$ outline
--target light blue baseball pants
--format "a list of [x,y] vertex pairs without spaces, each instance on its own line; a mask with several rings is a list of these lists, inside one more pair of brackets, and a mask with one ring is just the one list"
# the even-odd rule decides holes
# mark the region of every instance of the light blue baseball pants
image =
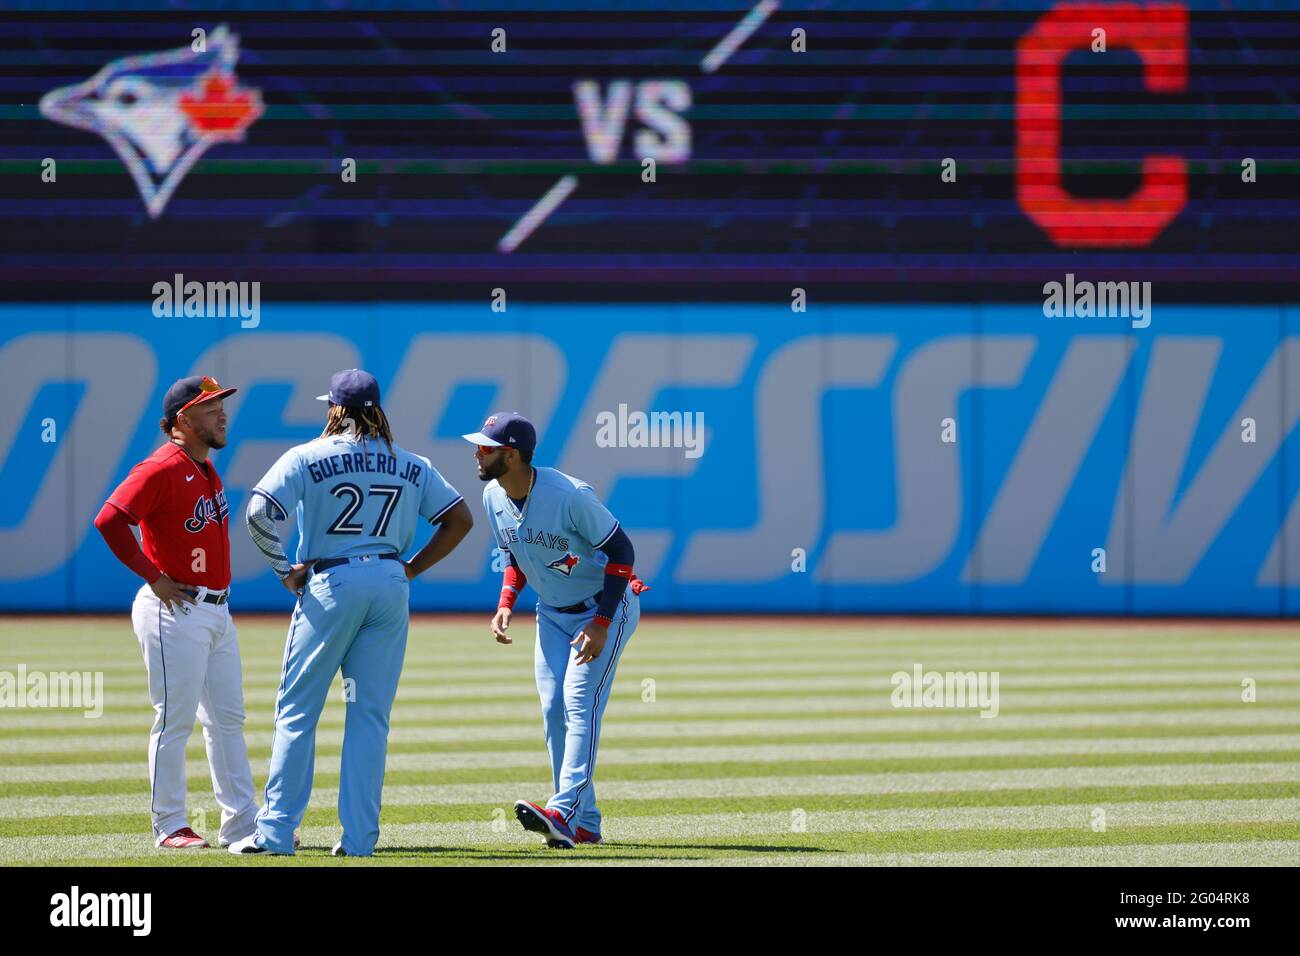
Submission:
[[539,601],[537,608],[537,640],[535,650],[535,673],[542,709],[544,730],[552,765],[555,794],[546,805],[561,812],[571,827],[599,833],[602,825],[593,782],[602,716],[611,692],[619,660],[640,619],[639,597],[627,590],[609,628],[607,641],[599,658],[582,665],[572,663],[578,651],[569,644],[594,615],[595,609],[566,615]]
[[294,612],[288,636],[277,703],[269,771],[263,806],[257,817],[257,829],[271,851],[292,854],[294,833],[307,808],[312,786],[317,724],[335,675],[342,669],[346,707],[338,808],[344,851],[351,856],[370,856],[377,841],[390,714],[403,664],[409,621],[409,584],[402,563],[368,556],[311,576]]

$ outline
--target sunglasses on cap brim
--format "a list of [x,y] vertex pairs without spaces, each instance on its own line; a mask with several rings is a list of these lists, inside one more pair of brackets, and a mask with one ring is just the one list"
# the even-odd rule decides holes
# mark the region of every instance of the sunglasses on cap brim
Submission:
[[213,378],[209,376],[204,376],[199,385],[200,393],[188,402],[178,409],[178,413],[186,410],[195,405],[211,398],[214,393],[223,391],[222,386]]

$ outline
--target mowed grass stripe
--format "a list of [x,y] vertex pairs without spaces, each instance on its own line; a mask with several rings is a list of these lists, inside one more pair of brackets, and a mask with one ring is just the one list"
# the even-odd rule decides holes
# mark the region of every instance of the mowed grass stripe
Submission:
[[[1136,801],[1283,799],[1300,799],[1300,783],[1198,784],[951,791],[924,791],[878,794],[720,797],[663,799],[602,799],[601,806],[608,820],[651,815],[674,815],[684,817],[724,813],[761,812],[789,813],[801,808],[805,813],[916,808],[1082,804],[1097,806]],[[55,816],[0,819],[0,837],[150,832],[150,817],[145,806],[131,813]],[[384,805],[381,815],[383,825],[440,822],[489,822],[496,818],[508,820],[514,795],[505,792],[493,801],[467,804],[436,804]],[[336,810],[322,807],[307,810],[303,825],[310,827],[338,827]],[[200,809],[214,824],[220,817],[210,795],[191,790],[191,814]]]
[[[722,839],[787,837],[798,826],[800,835],[879,833],[924,830],[1059,830],[1089,826],[1095,807],[1065,804],[1056,806],[898,809],[883,811],[829,811],[800,814],[796,824],[790,813],[744,813],[627,817],[604,831],[609,844],[632,844],[652,841],[679,846],[691,840],[705,845]],[[1300,823],[1300,799],[1181,801],[1116,804],[1106,807],[1106,830],[1189,824],[1213,826],[1234,823]],[[538,848],[538,838],[517,826],[481,821],[399,824],[383,828],[380,847],[510,846]],[[0,861],[60,860],[76,856],[95,859],[153,855],[154,849],[146,834],[116,833],[102,836],[89,851],[82,836],[59,835],[0,839]],[[337,827],[307,827],[301,833],[304,846],[329,846],[337,837]]]
[[[864,649],[852,641],[830,646],[818,639],[819,659],[865,668],[910,670],[918,662],[928,670],[998,669],[1103,672],[1130,669],[1155,671],[1199,669],[1209,666],[1274,665],[1285,670],[1295,666],[1294,640],[1261,647],[1238,646],[1226,641],[1216,645],[1144,649],[1130,645],[1113,649],[1086,643],[1074,645],[1045,643],[1030,648],[1034,653],[1002,646],[993,638],[984,645],[965,644],[951,647],[928,647],[917,642],[895,648]],[[657,645],[649,649],[639,646],[635,635],[623,658],[638,667],[679,666],[685,662],[726,666],[778,666],[807,644],[806,635],[794,642],[762,647],[745,640],[726,646],[695,641],[676,646]],[[131,666],[143,667],[139,653],[108,654],[76,645],[60,653],[44,645],[29,654],[17,654],[9,648],[0,657],[0,669],[14,670],[20,662],[29,670],[97,670],[96,666],[121,665],[120,676],[129,676]],[[404,662],[412,667],[436,669],[443,673],[494,667],[528,673],[532,660],[531,640],[525,639],[526,650],[477,649],[462,645],[435,655],[409,650]],[[283,641],[274,647],[252,648],[241,639],[242,660],[246,672],[279,673],[276,666],[283,653]]]
[[[731,736],[706,734],[639,737],[608,732],[602,736],[601,761],[610,753],[621,753],[632,747],[654,748],[731,747],[793,746],[797,749],[822,745],[880,744],[906,749],[923,743],[970,745],[986,741],[991,746],[1014,741],[1070,741],[1079,752],[1089,752],[1091,741],[1119,741],[1141,739],[1169,741],[1164,749],[1187,749],[1177,742],[1202,736],[1225,739],[1222,749],[1232,749],[1234,741],[1261,735],[1290,735],[1296,730],[1296,723],[1197,724],[1161,726],[1089,726],[1046,728],[1024,725],[1002,729],[1002,724],[988,729],[995,732],[976,736],[963,727],[952,731],[858,732],[818,721],[816,732],[784,733],[790,727],[783,723],[774,724],[772,733],[742,733]],[[478,739],[389,741],[388,755],[489,754],[532,748],[541,753],[542,742],[534,726],[515,735]],[[147,727],[129,748],[42,752],[40,765],[15,764],[49,769],[59,780],[73,777],[79,764],[87,769],[105,765],[142,766]],[[341,754],[341,743],[317,741],[317,767]],[[191,738],[188,752],[194,765],[205,767],[201,739],[197,732]],[[250,760],[254,763],[269,760],[270,746],[249,747]],[[762,725],[747,729],[761,731]]]
[[[884,772],[860,774],[639,779],[635,780],[599,779],[597,789],[603,799],[654,799],[732,796],[787,796],[885,793],[953,789],[982,789],[989,790],[1058,786],[1117,786],[1165,783],[1207,784],[1218,783],[1300,783],[1300,762],[1275,762],[1154,764],[991,770],[913,772]],[[383,798],[386,805],[453,803],[484,803],[502,800],[502,794],[527,795],[549,789],[549,769],[539,767],[536,775],[486,783],[461,783],[422,785],[386,785]],[[28,818],[61,815],[118,814],[136,811],[148,795],[54,796],[0,798],[0,817]],[[316,808],[337,804],[337,788],[316,786],[309,805]]]
[[[639,679],[615,687],[615,700],[642,700],[643,696],[657,700],[713,700],[717,698],[752,698],[756,700],[789,697],[817,698],[822,697],[879,701],[881,706],[890,706],[894,688],[887,676],[841,676],[831,679],[746,679],[739,676],[732,680],[655,680],[652,696],[645,692]],[[1037,707],[1054,700],[1063,705],[1144,700],[1152,701],[1242,699],[1242,679],[1229,679],[1190,687],[1110,687],[1098,683],[1092,687],[1032,689],[998,681],[998,695]],[[422,684],[403,681],[395,699],[404,702],[440,700],[459,707],[519,701],[538,702],[537,691],[531,679],[464,687],[448,682]],[[106,691],[95,700],[103,701],[104,710],[140,706],[140,692],[128,691]],[[1300,700],[1300,682],[1265,682],[1265,692],[1271,700]],[[244,703],[254,705],[274,705],[278,688],[274,685],[245,686]],[[953,684],[953,695],[970,701],[980,687],[992,694],[992,684],[965,681]],[[14,708],[12,713],[31,713],[31,709]],[[946,691],[939,687],[940,701]]]
[[[1137,619],[1099,624],[1083,619],[1032,620],[966,619],[953,623],[946,619],[897,619],[862,616],[850,617],[759,616],[740,619],[657,614],[654,608],[645,608],[647,620],[654,613],[656,639],[688,638],[703,633],[744,635],[755,640],[780,639],[805,635],[811,626],[833,639],[845,634],[905,638],[909,635],[939,640],[968,636],[973,640],[993,636],[1011,639],[1063,639],[1094,635],[1101,639],[1195,640],[1262,639],[1289,632],[1268,620],[1153,622]],[[123,597],[121,617],[112,612],[97,616],[36,616],[0,621],[0,635],[28,635],[34,623],[48,629],[49,636],[73,639],[92,633],[105,634],[117,630],[130,636],[130,594]],[[486,636],[492,608],[488,607],[480,614],[416,613],[411,618],[412,634],[431,639],[449,631],[466,630],[478,637]],[[294,603],[286,594],[283,612],[243,613],[238,598],[240,584],[235,582],[234,612],[242,634],[285,635]],[[516,624],[531,627],[533,606],[527,598],[517,607]]]
[[[714,716],[705,720],[691,720],[680,715],[648,721],[623,720],[604,723],[601,747],[609,742],[654,737],[679,737],[688,744],[694,738],[810,733],[827,734],[845,733],[895,735],[912,733],[985,735],[997,732],[1084,731],[1115,729],[1131,734],[1149,734],[1160,728],[1203,727],[1208,715],[1197,709],[1178,710],[1020,715],[1001,715],[989,721],[970,711],[901,711],[904,716],[822,715],[816,719],[766,718],[763,714]],[[85,734],[80,723],[63,734],[50,731],[34,736],[0,737],[0,756],[41,755],[42,762],[65,752],[106,754],[111,752],[140,753],[147,743],[150,721],[144,720],[135,734]],[[390,751],[406,744],[449,743],[500,740],[541,740],[540,718],[482,724],[415,726],[404,724],[395,715],[390,737]],[[1248,706],[1214,711],[1213,719],[1218,726],[1254,729],[1261,724],[1282,725],[1294,730],[1298,722],[1295,708]],[[340,747],[343,735],[341,719],[325,720],[317,736],[318,748]],[[250,748],[270,748],[271,730],[246,730],[245,737]]]
[[[695,696],[714,693],[771,692],[775,693],[824,691],[844,693],[859,692],[864,689],[889,692],[896,686],[892,672],[839,668],[833,673],[773,674],[731,670],[730,675],[704,678],[698,675],[664,674],[654,669],[629,667],[620,663],[620,675],[654,680],[656,692]],[[1240,694],[1243,669],[1239,668],[1201,676],[1132,674],[1115,676],[1069,675],[1028,677],[998,673],[1000,692],[1043,693],[1050,691],[1070,691],[1076,694],[1190,691],[1228,686]],[[403,672],[399,694],[472,699],[512,698],[524,692],[533,697],[537,696],[531,674],[507,675],[498,671],[491,679],[468,680],[446,675],[414,676]],[[114,681],[105,680],[103,701],[120,703],[147,688],[143,673]],[[243,685],[246,696],[252,693],[274,693],[279,688],[279,675],[246,674]],[[1255,675],[1271,688],[1294,690],[1300,686],[1300,674],[1288,671]],[[980,672],[955,672],[963,680],[975,680]],[[641,696],[641,679],[633,681],[636,695]]]
[[[879,760],[806,758],[798,760],[627,762],[601,760],[600,781],[639,781],[735,779],[813,774],[820,776],[947,771],[1203,764],[1290,763],[1300,761],[1300,750],[1270,751],[1224,751],[1216,752],[1079,753],[922,757],[893,757]],[[543,783],[549,766],[544,754],[523,755],[518,764],[444,768],[396,768],[390,764],[385,779],[385,787],[507,782],[518,781],[541,772]],[[137,772],[128,777],[111,779],[0,782],[0,799],[43,796],[133,794],[148,795],[148,782]],[[339,772],[318,765],[315,786],[337,788],[340,778]],[[204,772],[196,772],[187,779],[190,787],[200,790],[208,778]]]
[[[927,654],[920,647],[909,653],[867,655],[817,647],[826,662],[839,664],[842,670],[891,674],[900,670],[911,672],[916,663],[928,671],[998,670],[1012,675],[1046,673],[1061,675],[1080,675],[1193,673],[1208,670],[1264,669],[1288,672],[1295,668],[1295,647],[1282,647],[1266,652],[1237,651],[1225,646],[1213,654],[1190,653],[1110,655],[1089,650],[1075,655],[1054,650],[1039,656],[1014,655],[1004,650],[956,655]],[[630,647],[620,664],[643,670],[651,677],[660,667],[680,668],[684,661],[714,668],[717,674],[742,673],[748,668],[776,669],[789,660],[793,651],[765,653],[703,653],[698,648],[657,655],[635,654]],[[141,660],[99,659],[85,654],[56,657],[0,659],[0,669],[14,673],[22,663],[29,674],[38,671],[72,672],[97,671],[110,664],[124,664],[111,675],[116,680],[129,680],[145,669]],[[434,672],[434,677],[456,678],[458,668],[476,672],[498,668],[501,675],[517,674],[525,678],[531,675],[532,651],[530,647],[527,658],[500,659],[459,657],[457,666],[437,660],[406,660],[410,668]],[[244,675],[272,678],[279,674],[281,656],[243,657]]]
[[[892,671],[862,665],[848,666],[841,659],[788,661],[753,664],[685,662],[679,660],[654,666],[655,679],[762,678],[842,678],[855,674],[877,678],[892,676]],[[1041,670],[1000,668],[1002,685],[1037,689],[1078,686],[1191,686],[1240,678],[1241,666],[1215,670],[1200,668],[1190,672],[1168,673],[1142,672],[1096,674],[1058,671],[1051,668]],[[435,665],[414,665],[408,661],[402,672],[402,684],[451,684],[468,687],[515,679],[531,684],[531,671],[512,662],[472,667],[442,663]],[[81,659],[72,668],[27,664],[29,670],[103,672],[106,687],[145,687],[144,667],[137,659],[128,664],[99,664]],[[244,682],[246,687],[276,687],[280,676],[271,661],[251,661],[244,659]],[[1268,681],[1300,682],[1300,669],[1269,669]],[[631,668],[647,669],[645,662],[628,653],[621,662]]]
[[[644,699],[640,681],[616,685],[611,698],[613,705],[635,713],[652,704],[709,711],[744,709],[767,702],[766,709],[842,709],[847,706],[882,712],[910,709],[894,707],[892,689],[887,682],[873,681],[854,686],[850,693],[830,693],[828,688],[745,690],[723,693],[684,690],[675,684],[656,684],[654,700]],[[1201,703],[1224,705],[1241,703],[1242,688],[1236,679],[1217,679],[1189,688],[1147,686],[1091,691],[1030,690],[1013,686],[1000,688],[998,709],[1015,712],[1072,709],[1089,711],[1104,707]],[[143,685],[138,694],[116,693],[99,698],[101,714],[79,709],[6,709],[0,739],[36,732],[98,732],[136,725],[153,717]],[[521,684],[510,694],[480,695],[454,687],[405,687],[400,690],[394,707],[407,722],[446,720],[451,716],[474,715],[479,719],[539,712],[536,690]],[[1288,683],[1265,679],[1265,687],[1256,689],[1256,703],[1300,706],[1300,682]],[[247,710],[274,712],[275,689],[244,690]],[[964,691],[953,702],[971,707],[978,702]],[[335,702],[342,698],[341,680],[330,695]],[[333,711],[341,722],[342,709]]]
[[[856,853],[800,855],[797,862],[799,866],[896,867],[1068,867],[1195,867],[1295,866],[1296,843],[1283,840],[1245,840],[1237,842],[1126,844],[1095,847],[1066,847],[972,851],[962,850],[916,853]],[[598,859],[593,856],[540,862],[534,865],[578,866],[597,865],[747,867],[791,864],[790,860],[762,854],[675,859]],[[454,865],[485,865],[483,860],[465,860]]]
[[[893,645],[907,648],[922,645],[935,648],[996,645],[1009,647],[1094,646],[1108,651],[1140,646],[1164,646],[1175,649],[1232,644],[1248,648],[1284,644],[1295,638],[1289,629],[1245,624],[1189,626],[1160,623],[1124,625],[1065,620],[1039,626],[1007,626],[995,621],[979,621],[883,623],[872,619],[812,618],[738,622],[714,618],[685,620],[660,617],[648,606],[642,620],[655,622],[653,631],[637,631],[637,645],[647,648],[681,645],[696,647],[738,646],[759,648],[801,646],[810,631],[817,631],[819,645],[864,648]],[[39,630],[35,651],[79,650],[128,655],[139,653],[131,627],[129,605],[124,602],[122,613],[99,618],[33,618],[0,620],[0,643],[9,648],[25,646]],[[492,609],[486,608],[481,619],[412,619],[409,653],[420,656],[446,656],[450,644],[466,652],[509,654],[514,649],[495,646],[488,632]],[[284,646],[292,608],[287,607],[282,619],[242,615],[236,605],[233,612],[242,645],[250,648]],[[515,622],[525,640],[536,631],[531,608],[516,614]]]
[[[683,700],[661,699],[651,703],[635,699],[611,699],[604,718],[612,724],[654,724],[662,722],[721,722],[773,720],[786,715],[818,714],[823,718],[856,718],[901,723],[908,720],[943,721],[959,714],[961,719],[1006,719],[1058,715],[1127,715],[1124,720],[1138,725],[1156,714],[1211,711],[1229,718],[1234,711],[1247,717],[1267,709],[1300,717],[1300,697],[1294,701],[1275,696],[1261,704],[1245,704],[1228,694],[1162,701],[1142,700],[1089,704],[1050,704],[1029,706],[1004,694],[999,711],[980,718],[980,707],[894,707],[869,698],[820,696],[816,698],[750,697],[732,700]],[[410,705],[394,712],[394,730],[424,723],[462,728],[540,723],[539,704],[531,699],[507,704],[474,704],[424,705],[428,711],[414,712]],[[89,738],[120,736],[121,726],[99,724],[95,719],[71,715],[66,725],[41,729],[39,738],[53,738],[64,734]],[[0,727],[0,754],[24,750],[23,741],[34,738],[28,727]],[[145,726],[151,720],[149,713],[137,710]],[[264,707],[252,707],[269,718]]]
[[[605,746],[600,753],[600,766],[625,765],[802,762],[840,760],[895,760],[1101,754],[1167,754],[1174,752],[1188,755],[1218,752],[1245,753],[1267,751],[1300,751],[1300,733],[1262,735],[1181,737],[1173,745],[1168,737],[1085,740],[964,740],[933,742],[828,742],[788,744],[642,747]],[[531,765],[546,758],[540,745],[525,749],[388,754],[387,772],[478,770]],[[12,765],[5,768],[0,790],[16,784],[27,784],[135,780],[141,777],[141,760],[126,761]],[[316,775],[339,773],[341,761],[339,755],[316,755]],[[207,759],[193,759],[186,766],[191,783],[208,778]]]
[[[820,834],[804,833],[765,836],[756,847],[754,835],[712,837],[706,841],[683,838],[671,842],[615,843],[568,852],[547,850],[539,840],[530,846],[455,847],[422,845],[383,846],[374,858],[331,860],[323,847],[291,857],[237,857],[221,851],[166,852],[146,849],[139,857],[113,858],[102,863],[189,866],[281,867],[315,863],[341,866],[498,864],[504,862],[546,865],[599,865],[620,860],[724,858],[742,856],[747,859],[801,865],[809,861],[831,864],[890,853],[943,853],[1035,848],[1089,849],[1177,843],[1254,844],[1300,839],[1299,824],[1250,822],[1187,826],[1175,825],[1124,828],[1098,833],[1080,829],[934,830]],[[42,859],[31,863],[92,866],[102,861],[84,855],[75,859]]]
[[[926,662],[925,673],[965,675],[996,672],[1001,687],[1034,692],[1052,690],[1187,689],[1224,683],[1239,686],[1247,676],[1263,686],[1294,687],[1300,679],[1294,668],[1297,650],[1285,658],[1263,661],[1240,656],[1192,664],[1183,659],[1177,667],[1141,660],[1131,666],[1099,665],[1073,666],[1055,657],[1045,666],[1030,666],[1030,662],[975,660]],[[638,687],[645,678],[687,692],[812,688],[854,690],[861,686],[890,689],[896,673],[914,674],[912,660],[876,664],[832,659],[814,668],[792,669],[778,659],[756,665],[730,661],[710,667],[681,668],[680,660],[670,668],[628,656],[620,662],[619,676],[630,677]],[[441,667],[403,668],[401,687],[426,691],[438,689],[468,696],[498,696],[533,686],[532,667],[497,665],[464,676]],[[98,674],[108,700],[146,690],[145,670],[140,663],[109,673],[93,662],[80,660],[63,665],[23,662],[29,685],[43,675],[48,680],[95,681]],[[273,691],[279,687],[280,661],[245,662],[243,667],[245,692]],[[17,677],[17,664],[0,665],[0,670]]]
[[[646,718],[661,710],[687,710],[700,715],[715,713],[860,711],[884,713],[910,709],[945,709],[941,707],[913,708],[896,706],[888,685],[856,687],[845,693],[825,689],[755,688],[726,691],[689,691],[670,685],[658,685],[653,701],[643,699],[639,683],[614,687],[607,713]],[[957,709],[986,709],[995,714],[1001,712],[1059,712],[1197,706],[1243,706],[1241,685],[1228,683],[1218,687],[1180,689],[1098,690],[1082,692],[1052,691],[1040,693],[1001,688],[997,698],[979,699],[974,686],[951,698]],[[486,720],[536,715],[541,707],[535,689],[521,687],[511,694],[472,696],[446,688],[401,688],[395,707],[417,707],[429,718]],[[105,694],[102,701],[105,713],[124,709],[131,713],[143,712],[138,694]],[[1268,687],[1266,699],[1270,705],[1300,707],[1300,687]],[[276,690],[244,691],[246,709],[274,709]],[[3,733],[7,736],[27,731],[22,725],[4,726]]]
[[437,851],[384,851],[371,859],[331,859],[323,850],[314,856],[309,850],[294,858],[243,861],[204,856],[189,860],[141,858],[110,861],[78,859],[60,861],[59,865],[75,868],[98,866],[270,866],[287,869],[298,865],[355,867],[446,866],[510,866],[542,869],[622,866],[691,867],[818,866],[822,867],[957,866],[1150,866],[1163,864],[1161,846],[1172,847],[1170,866],[1292,866],[1286,852],[1291,846],[1284,841],[1245,841],[1228,843],[1146,844],[1078,848],[1069,847],[1026,850],[952,851],[929,853],[873,853],[771,850],[766,852],[730,853],[714,850],[691,853],[677,849],[660,853],[628,848],[584,847],[575,852],[472,848],[441,849]]

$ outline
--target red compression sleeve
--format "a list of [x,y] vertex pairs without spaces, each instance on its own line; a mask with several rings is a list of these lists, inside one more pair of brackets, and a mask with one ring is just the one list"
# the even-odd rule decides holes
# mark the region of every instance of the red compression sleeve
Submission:
[[110,503],[105,504],[94,520],[94,527],[100,532],[111,551],[124,565],[151,584],[163,574],[148,558],[143,552],[131,531],[131,523],[125,513]]
[[499,598],[498,609],[503,608],[513,609],[518,596],[522,591],[526,583],[526,577],[521,569],[514,563],[512,558],[512,563],[506,568],[503,574],[503,586]]

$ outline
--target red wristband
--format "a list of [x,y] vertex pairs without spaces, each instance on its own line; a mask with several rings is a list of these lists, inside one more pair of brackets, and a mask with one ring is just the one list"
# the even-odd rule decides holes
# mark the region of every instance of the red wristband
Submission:
[[612,622],[612,618],[598,614],[593,617],[593,623],[599,624],[607,628],[611,626]]
[[610,563],[605,566],[605,574],[619,577],[630,580],[633,576],[633,569],[631,565],[617,564]]
[[506,587],[500,593],[498,605],[498,609],[504,608],[509,609],[513,609],[519,593],[512,588]]

